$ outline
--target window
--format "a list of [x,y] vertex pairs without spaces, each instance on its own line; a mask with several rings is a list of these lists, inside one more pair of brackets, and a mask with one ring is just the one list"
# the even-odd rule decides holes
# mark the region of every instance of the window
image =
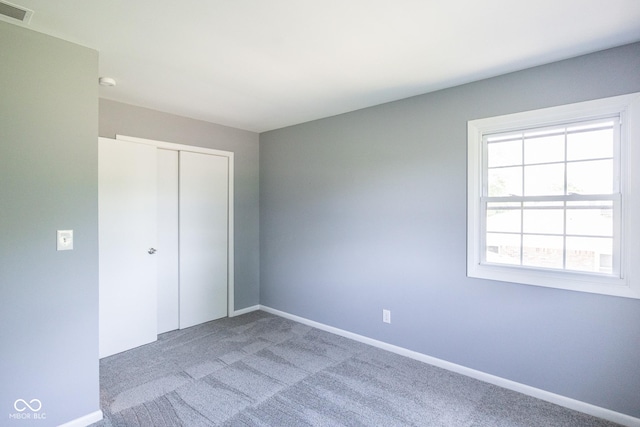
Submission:
[[640,298],[639,268],[631,262],[640,259],[640,226],[631,219],[639,217],[640,163],[640,93],[575,104],[478,120],[468,121],[468,276],[472,277],[629,297]]

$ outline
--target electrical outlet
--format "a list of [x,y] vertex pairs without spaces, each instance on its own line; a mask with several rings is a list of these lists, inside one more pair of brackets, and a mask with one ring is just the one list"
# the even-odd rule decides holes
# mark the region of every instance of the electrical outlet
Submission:
[[391,323],[390,312],[390,310],[384,309],[383,310],[383,322],[386,323]]

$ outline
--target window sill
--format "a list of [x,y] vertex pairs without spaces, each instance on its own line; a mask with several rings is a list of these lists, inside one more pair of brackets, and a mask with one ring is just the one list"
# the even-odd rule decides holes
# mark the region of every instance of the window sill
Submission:
[[640,299],[640,293],[633,289],[626,279],[604,275],[582,274],[578,272],[557,271],[551,270],[529,269],[521,267],[512,267],[500,265],[486,265],[474,264],[468,266],[467,277],[483,279],[520,284],[599,294],[605,295]]

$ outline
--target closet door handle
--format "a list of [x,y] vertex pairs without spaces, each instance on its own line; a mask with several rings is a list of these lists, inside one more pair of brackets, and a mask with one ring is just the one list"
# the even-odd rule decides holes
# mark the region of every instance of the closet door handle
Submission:
[[149,252],[147,253],[152,255],[156,253],[156,249],[155,248],[151,248],[147,251]]

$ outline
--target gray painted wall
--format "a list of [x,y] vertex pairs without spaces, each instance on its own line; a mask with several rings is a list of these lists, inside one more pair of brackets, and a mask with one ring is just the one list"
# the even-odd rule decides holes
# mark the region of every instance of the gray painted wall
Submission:
[[[98,52],[0,21],[0,302],[0,421],[2,425],[58,425],[99,410],[98,357],[98,231],[97,193],[98,71]],[[45,422],[10,419],[10,414],[15,414],[14,401],[40,399],[42,407],[38,414],[47,416]],[[74,251],[56,252],[56,229],[73,229],[75,234]]]
[[[260,301],[263,305],[558,394],[640,418],[640,302],[636,300],[466,278],[466,130],[467,120],[640,91],[640,44],[634,44],[358,111],[261,134],[260,179],[261,216],[260,227],[261,280]],[[392,324],[382,324],[382,308],[391,309]]]
[[112,138],[117,134],[224,150],[234,152],[235,172],[234,180],[235,268],[235,310],[257,305],[259,301],[259,159],[258,133],[251,132],[178,116],[100,98],[99,105],[99,130],[100,136]]

